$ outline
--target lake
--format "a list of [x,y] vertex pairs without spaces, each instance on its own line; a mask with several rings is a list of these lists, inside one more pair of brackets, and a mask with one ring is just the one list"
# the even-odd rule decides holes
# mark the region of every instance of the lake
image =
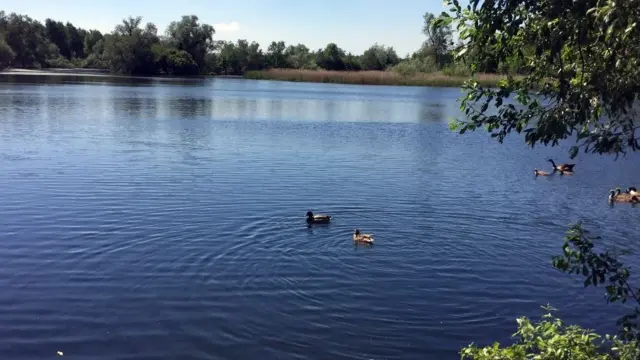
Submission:
[[[584,154],[569,162],[568,143],[559,148],[528,148],[517,134],[500,145],[483,131],[460,136],[447,130],[448,117],[459,116],[460,89],[291,83],[229,79],[166,80],[71,76],[0,75],[0,324],[0,354],[10,359],[42,359],[62,351],[69,359],[459,359],[458,350],[470,343],[509,342],[519,316],[539,317],[542,305],[552,303],[565,321],[612,333],[623,308],[605,303],[602,289],[583,288],[582,279],[553,270],[550,257],[561,253],[562,238],[569,224],[580,219],[608,244],[638,250],[637,207],[607,204],[608,189],[640,185],[636,156],[619,159]],[[533,167],[550,171],[549,156],[558,163],[577,162],[574,176],[533,177]],[[304,216],[308,210],[334,216],[331,225],[307,227]],[[350,236],[355,228],[375,235],[375,246],[355,246]]]

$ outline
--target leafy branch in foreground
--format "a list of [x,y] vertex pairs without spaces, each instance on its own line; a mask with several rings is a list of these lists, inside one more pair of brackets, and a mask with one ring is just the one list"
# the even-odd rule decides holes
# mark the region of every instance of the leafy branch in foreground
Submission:
[[[633,104],[640,92],[640,27],[637,21],[640,16],[640,0],[615,1],[605,0],[564,1],[560,0],[535,1],[531,0],[470,0],[467,7],[463,9],[458,0],[446,0],[452,14],[442,13],[437,22],[441,26],[455,26],[463,43],[455,58],[459,60],[471,51],[475,55],[470,58],[472,71],[488,61],[501,63],[520,62],[525,63],[526,73],[521,77],[510,76],[495,88],[485,88],[473,81],[465,83],[466,96],[462,99],[461,109],[471,121],[458,121],[457,127],[461,133],[484,126],[501,143],[510,132],[524,133],[526,142],[532,147],[538,144],[557,146],[560,141],[575,135],[576,143],[570,150],[570,157],[575,159],[581,148],[587,153],[613,154],[617,155],[640,149],[634,121],[638,113]],[[515,103],[507,103],[509,98],[515,98]],[[495,113],[487,113],[490,108],[495,108]],[[533,52],[524,51],[533,47]]]
[[623,263],[619,261],[619,256],[628,253],[624,251],[609,251],[597,252],[594,242],[601,237],[589,237],[587,231],[583,229],[581,223],[576,223],[568,230],[563,247],[563,255],[553,257],[553,266],[559,270],[571,274],[581,275],[585,277],[584,286],[592,286],[605,285],[607,303],[618,302],[625,303],[630,299],[636,304],[632,313],[624,316],[618,320],[618,325],[621,326],[622,337],[627,340],[640,339],[640,325],[637,318],[640,313],[640,290],[633,288],[629,281],[630,271]]
[[[484,87],[470,79],[463,87],[466,94],[461,100],[460,108],[465,113],[466,121],[453,121],[449,127],[461,134],[483,127],[501,143],[512,132],[522,134],[530,148],[537,144],[554,146],[574,136],[575,144],[568,150],[572,159],[582,150],[586,153],[622,155],[640,149],[635,122],[638,113],[636,103],[640,90],[640,0],[615,1],[611,0],[482,0],[470,0],[466,7],[461,6],[459,0],[446,0],[451,13],[442,13],[436,21],[437,26],[455,26],[463,43],[456,55],[456,60],[467,59],[473,72],[488,63],[499,64],[518,63],[524,66],[520,77],[510,75],[495,88]],[[616,252],[596,251],[594,241],[598,238],[589,238],[579,222],[567,233],[562,256],[553,258],[553,265],[559,270],[585,276],[585,286],[603,284],[607,290],[607,302],[635,300],[635,311],[619,320],[623,336],[612,349],[614,353],[623,347],[622,341],[629,341],[627,350],[635,348],[639,339],[638,322],[640,293],[631,286],[629,269],[620,262]],[[617,358],[610,355],[591,353],[589,336],[581,337],[583,347],[577,348],[577,328],[568,327],[556,336],[547,337],[560,329],[559,325],[523,338],[524,345],[501,349],[497,346],[467,353],[479,359],[544,359]],[[639,354],[620,352],[619,358],[636,358]],[[534,326],[534,331],[551,326],[547,321]],[[521,324],[520,335],[531,326]]]
[[[640,359],[640,349],[637,342],[624,342],[619,338],[606,335],[604,339],[595,332],[574,325],[568,326],[551,314],[552,307],[542,307],[548,312],[542,316],[542,321],[533,322],[525,316],[517,319],[518,329],[514,336],[519,340],[514,344],[503,348],[496,342],[491,346],[480,348],[473,344],[461,349],[461,359],[490,360],[508,359],[513,360],[611,360],[615,359],[622,360]],[[610,351],[603,349],[610,348]]]

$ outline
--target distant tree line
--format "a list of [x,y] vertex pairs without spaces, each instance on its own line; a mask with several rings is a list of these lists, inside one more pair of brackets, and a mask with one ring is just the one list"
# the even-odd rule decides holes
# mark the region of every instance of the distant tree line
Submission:
[[[70,23],[46,19],[44,24],[25,15],[0,11],[0,68],[82,68],[107,69],[114,73],[144,75],[184,75],[207,74],[242,75],[247,71],[273,68],[345,71],[376,70],[380,71],[391,70],[403,73],[442,71],[455,75],[461,75],[468,72],[468,67],[463,64],[454,64],[451,52],[456,50],[451,41],[451,28],[434,26],[434,15],[429,13],[424,14],[425,25],[423,29],[426,39],[422,47],[414,53],[403,58],[398,55],[393,47],[375,44],[358,56],[347,52],[334,43],[329,43],[326,47],[314,50],[302,44],[287,45],[282,41],[272,41],[264,51],[258,43],[241,39],[235,42],[214,40],[215,30],[211,25],[201,23],[196,15],[186,15],[170,24],[163,35],[159,34],[156,26],[151,22],[143,24],[142,17],[127,17],[110,33],[104,34],[99,31],[79,28]],[[484,71],[499,72],[499,64],[486,64]]]

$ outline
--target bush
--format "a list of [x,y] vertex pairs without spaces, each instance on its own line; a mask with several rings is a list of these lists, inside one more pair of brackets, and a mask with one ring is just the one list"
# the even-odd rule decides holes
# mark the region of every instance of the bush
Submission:
[[46,64],[48,67],[55,68],[63,68],[67,69],[69,68],[73,68],[74,66],[71,61],[70,61],[66,58],[62,56],[52,59],[50,59],[46,60]]
[[464,77],[471,76],[471,68],[468,66],[464,64],[460,63],[453,63],[446,66],[442,69],[442,73],[445,75],[449,76]]
[[424,58],[414,58],[405,60],[390,68],[390,70],[405,76],[413,75],[417,73],[432,73],[437,71],[438,69],[437,65],[433,59],[429,57]]
[[519,337],[519,341],[510,346],[502,347],[497,342],[484,348],[479,348],[473,344],[461,350],[461,359],[488,360],[578,360],[634,360],[640,358],[640,344],[636,341],[624,342],[616,337],[606,335],[604,340],[596,333],[590,330],[584,329],[576,325],[567,325],[550,314],[551,307],[545,307],[549,312],[543,316],[541,321],[532,323],[528,318],[522,317],[517,320],[518,330],[513,337]]
[[82,65],[82,67],[92,69],[107,69],[109,68],[109,64],[105,61],[103,60],[95,54],[90,54],[87,58]]

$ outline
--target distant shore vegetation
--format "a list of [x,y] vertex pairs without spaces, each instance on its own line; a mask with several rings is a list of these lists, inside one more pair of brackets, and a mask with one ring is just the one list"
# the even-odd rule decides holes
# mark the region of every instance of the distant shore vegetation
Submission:
[[[126,18],[109,33],[77,27],[70,23],[47,19],[42,23],[26,15],[0,11],[0,69],[96,69],[115,74],[148,76],[231,75],[254,79],[382,85],[459,86],[471,76],[471,69],[464,60],[454,61],[453,55],[461,44],[453,45],[450,27],[434,27],[435,16],[430,13],[424,14],[424,42],[418,50],[403,57],[399,56],[394,48],[375,43],[360,55],[347,52],[333,42],[321,49],[311,49],[303,44],[286,44],[282,41],[273,41],[263,50],[259,43],[240,39],[235,42],[215,40],[215,30],[212,25],[201,23],[197,15],[185,15],[170,24],[162,34],[152,22],[144,23],[141,16]],[[526,70],[521,64],[484,62],[473,79],[484,85],[495,85],[508,74],[517,74]],[[473,52],[469,52],[466,57],[474,57]]]

